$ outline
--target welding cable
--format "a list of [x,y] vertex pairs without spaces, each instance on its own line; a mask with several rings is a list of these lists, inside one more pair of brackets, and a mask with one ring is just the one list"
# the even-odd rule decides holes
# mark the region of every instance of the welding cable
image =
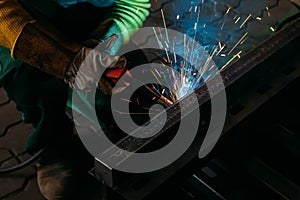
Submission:
[[30,165],[34,162],[43,154],[44,150],[42,149],[40,150],[34,155],[30,158],[24,162],[18,165],[13,166],[8,168],[0,169],[0,175],[9,173],[17,171],[22,169]]

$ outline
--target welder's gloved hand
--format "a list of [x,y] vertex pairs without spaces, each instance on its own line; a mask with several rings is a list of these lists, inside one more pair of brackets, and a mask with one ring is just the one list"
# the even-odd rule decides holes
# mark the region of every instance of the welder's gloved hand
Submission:
[[[32,66],[33,66],[66,82],[74,89],[85,90],[89,88],[93,83],[94,87],[98,82],[100,78],[100,74],[104,69],[125,67],[126,63],[126,59],[115,56],[112,56],[108,53],[110,48],[113,46],[116,36],[112,36],[96,47],[97,51],[71,41],[53,27],[37,22],[26,25],[19,36],[13,50],[13,56]],[[110,95],[111,91],[105,90],[108,87],[98,87],[105,93]],[[81,80],[75,83],[75,78],[78,73],[77,80]]]
[[105,40],[111,36],[113,35],[117,35],[118,36],[109,52],[112,55],[116,55],[123,43],[123,37],[121,31],[118,26],[113,20],[114,19],[107,19],[98,26],[88,37],[89,39],[86,41],[85,41],[84,45],[92,48],[96,47],[101,41]]
[[114,82],[107,77],[103,76],[101,79],[100,75],[104,74],[105,70],[110,70],[124,68],[126,65],[126,59],[123,57],[110,55],[110,49],[114,47],[115,42],[119,36],[113,35],[100,44],[94,49],[83,47],[75,57],[72,62],[67,71],[65,77],[65,81],[69,84],[72,89],[86,91],[96,87],[105,94],[110,95],[114,86]]

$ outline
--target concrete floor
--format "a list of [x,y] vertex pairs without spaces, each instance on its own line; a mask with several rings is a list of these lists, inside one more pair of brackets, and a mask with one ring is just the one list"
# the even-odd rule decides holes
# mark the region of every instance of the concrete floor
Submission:
[[[34,130],[30,125],[22,123],[21,118],[21,113],[16,110],[15,104],[8,99],[5,92],[2,87],[0,90],[0,117],[1,121],[0,126],[0,167],[3,168],[15,165],[27,159],[29,156],[25,151],[25,145],[26,137]],[[0,199],[6,199],[23,200],[27,199],[36,200],[40,200],[44,199],[40,193],[37,186],[36,180],[35,169],[34,164],[20,171],[13,173],[5,175],[1,175],[0,180]]]

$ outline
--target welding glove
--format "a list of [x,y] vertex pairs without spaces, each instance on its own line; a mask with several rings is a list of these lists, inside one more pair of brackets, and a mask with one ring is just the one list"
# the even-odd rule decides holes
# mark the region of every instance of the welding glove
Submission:
[[[100,76],[99,77],[100,72],[108,68],[124,68],[126,65],[126,59],[118,56],[112,56],[109,54],[109,50],[113,45],[117,37],[115,36],[110,37],[98,46],[97,50],[96,50],[76,44],[64,38],[53,30],[46,30],[43,25],[36,23],[30,23],[25,26],[18,39],[14,47],[13,56],[21,60],[26,63],[38,68],[43,71],[65,81],[73,89],[86,90],[98,84],[100,90],[106,94],[111,94],[111,87],[106,87],[113,83],[107,82],[103,79],[98,83]],[[83,62],[89,54],[89,60],[82,65]]]
[[[94,50],[86,47],[82,48],[78,54],[76,55],[66,73],[64,81],[70,84],[71,89],[84,90],[88,90],[94,88],[96,85],[104,94],[111,95],[112,89],[114,85],[114,81],[107,78],[104,72],[106,68],[108,71],[112,71],[120,69],[124,69],[126,65],[126,58],[117,56],[112,56],[108,53],[113,46],[118,37],[117,35],[113,35],[108,38],[103,42],[98,45]],[[105,75],[101,79],[100,74],[104,74]]]

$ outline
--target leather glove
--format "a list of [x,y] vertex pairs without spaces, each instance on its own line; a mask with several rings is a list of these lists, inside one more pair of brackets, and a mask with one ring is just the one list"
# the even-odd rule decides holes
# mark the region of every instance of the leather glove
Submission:
[[24,27],[17,40],[12,53],[13,56],[30,65],[48,74],[50,74],[62,80],[63,80],[67,69],[70,64],[75,56],[80,50],[83,46],[72,41],[71,41],[53,27],[50,25],[43,23],[36,22],[28,24]]
[[[49,25],[46,26],[37,22],[25,26],[16,43],[14,48],[13,55],[24,62],[58,78],[69,84],[71,88],[82,90],[90,89],[92,85],[95,86],[98,82],[100,78],[100,72],[108,68],[118,68],[125,67],[126,63],[125,57],[112,56],[108,53],[110,48],[113,46],[117,36],[112,36],[105,41],[98,45],[96,50],[80,45],[72,41],[70,41]],[[108,87],[109,83],[113,88],[113,83],[104,80],[100,80],[98,89],[99,89],[106,94],[111,94],[111,88]],[[75,77],[78,75],[77,81],[75,83]],[[90,59],[84,60],[88,55]]]
[[[126,61],[125,57],[113,56],[109,54],[111,48],[113,48],[115,43],[118,38],[117,34],[108,38],[103,42],[98,45],[95,49],[91,49],[87,47],[83,47],[80,51],[75,57],[73,61],[68,69],[64,80],[69,84],[72,89],[83,90],[89,90],[97,86],[98,89],[107,95],[111,95],[115,82],[105,75],[105,70],[116,70],[121,69],[122,73],[121,72],[120,77],[124,71],[124,74],[126,70],[122,70],[126,65]],[[100,77],[101,73],[105,76]],[[119,92],[119,89],[114,90]]]

